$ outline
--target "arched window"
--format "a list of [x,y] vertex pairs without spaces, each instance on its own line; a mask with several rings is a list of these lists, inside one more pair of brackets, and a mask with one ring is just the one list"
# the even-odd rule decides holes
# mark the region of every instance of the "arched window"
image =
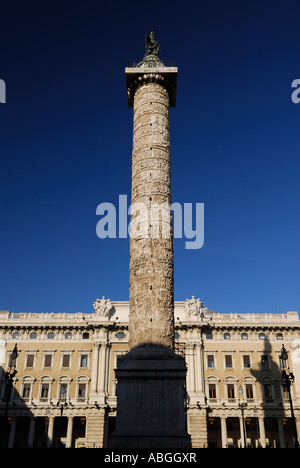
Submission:
[[264,377],[261,382],[262,388],[263,398],[266,404],[267,403],[272,403],[274,399],[274,379],[270,377]]
[[34,377],[29,375],[30,376],[25,376],[22,378],[21,385],[21,396],[22,400],[28,401],[29,400],[32,398],[33,389],[34,381],[35,383],[35,379]]
[[206,380],[206,395],[208,399],[211,403],[217,401],[219,397],[219,379],[215,376],[209,376]]
[[245,399],[249,402],[252,400],[254,400],[256,397],[256,392],[255,383],[256,381],[254,377],[252,376],[245,376],[242,382],[242,388],[243,392],[242,394]]
[[71,379],[70,377],[66,376],[60,376],[58,380],[58,393],[57,397],[59,402],[64,402],[68,400],[69,400],[70,391]]
[[224,379],[225,385],[225,394],[229,403],[231,403],[235,402],[238,396],[237,387],[238,379],[234,376],[228,376]]
[[78,376],[76,379],[76,396],[77,400],[82,401],[86,401],[88,397],[88,388],[89,380],[90,380],[87,376],[83,375],[84,376]]
[[45,401],[49,402],[51,397],[52,384],[54,379],[50,376],[46,375],[40,378],[39,397],[41,401],[45,402]]

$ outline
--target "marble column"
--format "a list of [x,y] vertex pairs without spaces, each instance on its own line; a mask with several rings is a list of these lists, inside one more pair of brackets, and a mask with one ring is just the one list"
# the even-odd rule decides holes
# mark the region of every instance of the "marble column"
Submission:
[[246,448],[245,445],[245,440],[246,436],[245,432],[244,419],[241,415],[239,418],[240,428],[240,441],[241,447]]
[[48,426],[47,441],[47,447],[52,447],[53,443],[53,437],[54,427],[54,423],[55,417],[53,416],[49,416]]
[[8,444],[8,448],[13,448],[14,446],[15,437],[16,429],[17,417],[13,417],[11,421],[10,428]]
[[33,446],[34,441],[35,423],[35,418],[33,415],[30,419],[30,424],[29,429],[28,438],[27,442],[28,448],[32,448]]
[[68,416],[67,432],[66,443],[66,448],[72,448],[72,444],[73,428],[73,416]]
[[265,432],[264,417],[259,416],[261,417],[258,418],[259,424],[260,442],[260,444],[262,448],[266,448],[266,436]]
[[221,427],[221,436],[222,448],[227,448],[227,428],[226,417],[220,417]]
[[286,444],[284,432],[284,428],[282,418],[282,416],[277,418],[278,427],[279,435],[280,448],[286,448]]

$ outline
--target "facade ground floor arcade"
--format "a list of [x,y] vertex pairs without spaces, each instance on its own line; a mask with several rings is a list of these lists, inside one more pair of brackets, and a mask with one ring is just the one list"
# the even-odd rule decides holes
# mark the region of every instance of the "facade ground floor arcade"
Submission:
[[243,417],[231,417],[227,418],[221,417],[208,417],[207,426],[207,448],[294,448],[293,429],[293,423],[291,418],[271,417],[267,418],[251,417],[241,418]]
[[[84,411],[80,414],[69,409],[64,412],[64,408],[59,408],[55,415],[46,412],[45,416],[34,416],[33,413],[23,412],[15,413],[11,411],[8,416],[0,418],[0,448],[106,448],[110,437],[115,427],[116,413],[103,408]],[[243,414],[240,409],[229,415],[224,411],[222,415],[207,408],[196,411],[192,408],[189,415],[187,411],[187,427],[192,439],[193,448],[294,448],[293,429],[293,422],[291,417],[283,417],[281,412],[265,417],[263,413],[256,412],[250,416]]]

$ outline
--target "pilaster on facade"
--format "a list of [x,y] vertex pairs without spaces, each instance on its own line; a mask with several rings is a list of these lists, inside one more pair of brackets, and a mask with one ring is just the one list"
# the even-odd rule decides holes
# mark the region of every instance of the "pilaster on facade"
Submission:
[[86,439],[85,444],[86,448],[101,448],[106,446],[107,430],[107,408],[101,408],[94,412],[89,411],[88,414],[86,428]]

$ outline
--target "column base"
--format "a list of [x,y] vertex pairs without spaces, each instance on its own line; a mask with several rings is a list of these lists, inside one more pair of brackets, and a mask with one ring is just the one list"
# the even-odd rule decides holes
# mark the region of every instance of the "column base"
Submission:
[[185,392],[184,388],[186,371],[185,361],[173,351],[161,345],[147,344],[133,349],[119,360],[116,375],[118,382],[116,430],[109,439],[109,448],[191,448],[191,439],[186,430],[184,403]]

